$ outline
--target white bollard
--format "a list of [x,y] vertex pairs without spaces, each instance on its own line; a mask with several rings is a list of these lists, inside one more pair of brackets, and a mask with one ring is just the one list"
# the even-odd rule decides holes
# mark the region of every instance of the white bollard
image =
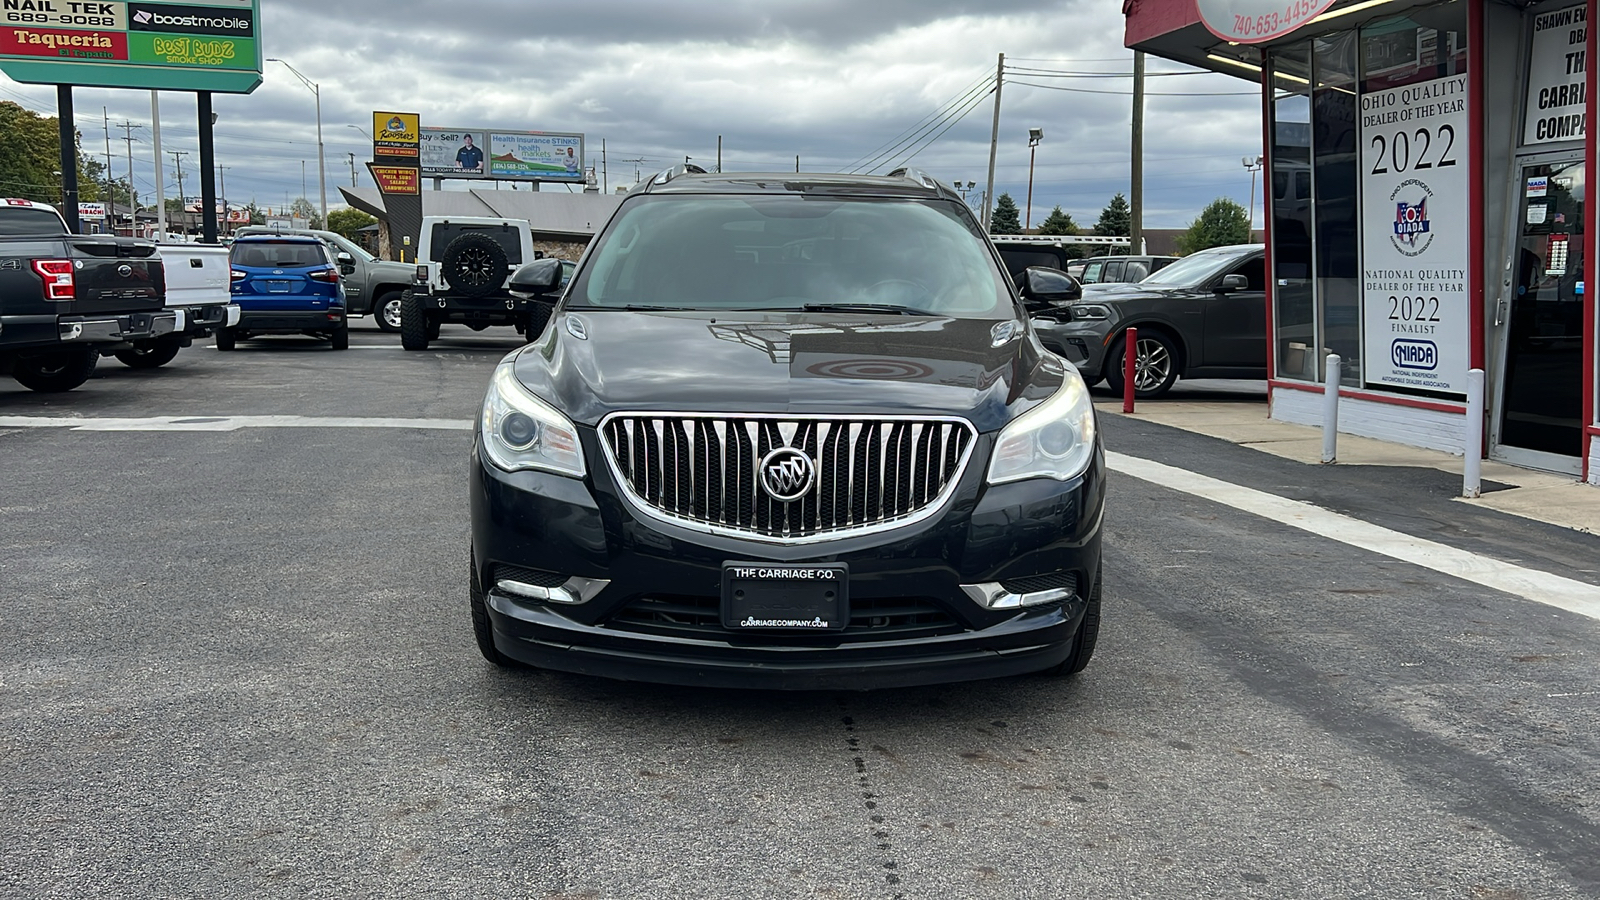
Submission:
[[1341,358],[1336,354],[1331,354],[1326,357],[1324,365],[1323,439],[1322,464],[1336,464],[1336,451],[1338,427],[1338,404],[1341,375]]
[[1484,370],[1475,368],[1469,370],[1467,378],[1467,406],[1464,433],[1464,468],[1462,497],[1467,498],[1477,498],[1481,496],[1481,465],[1485,398],[1484,389]]

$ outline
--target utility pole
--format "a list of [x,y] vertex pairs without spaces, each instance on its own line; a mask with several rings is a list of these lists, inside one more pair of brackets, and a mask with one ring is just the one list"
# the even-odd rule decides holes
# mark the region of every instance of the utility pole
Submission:
[[719,133],[717,141],[717,157],[716,170],[719,175],[722,171],[722,137]]
[[796,173],[800,173],[800,155],[797,154],[795,158],[795,169]]
[[999,53],[994,90],[994,101],[993,120],[988,168],[988,179],[985,194],[985,201],[983,209],[982,222],[985,232],[989,233],[991,229],[992,211],[995,200],[994,189],[996,160],[998,141],[1004,66],[1004,53]]
[[217,166],[221,192],[221,205],[223,213],[222,220],[222,229],[224,233],[228,232],[228,225],[229,205],[227,199],[225,181],[225,170],[232,166]]
[[607,178],[606,140],[602,137],[602,164],[601,168],[602,188],[602,193],[609,193]]
[[1136,49],[1134,53],[1131,145],[1131,170],[1130,203],[1131,220],[1129,253],[1143,254],[1142,214],[1143,210],[1142,156],[1143,152],[1145,71],[1145,53]]
[[104,182],[106,187],[107,217],[106,222],[111,234],[115,236],[115,217],[114,194],[111,182],[111,155],[109,131],[110,127],[107,108],[103,105],[103,126],[105,138],[105,151],[106,165],[104,175]]
[[168,151],[174,156],[176,175],[178,187],[178,198],[180,202],[180,211],[184,214],[185,226],[187,226],[186,217],[186,208],[184,191],[183,186],[183,174],[181,164],[181,156],[188,155],[188,151]]
[[131,134],[133,128],[140,127],[133,123],[125,121],[117,126],[125,131],[125,140],[127,148],[128,176],[128,184],[130,192],[130,236],[138,237],[137,214],[138,205],[136,201],[133,186],[134,177],[132,152],[131,147],[133,140]]
[[[351,185],[354,189],[357,185],[357,175],[355,163],[355,154],[352,152],[347,152],[351,176]],[[435,190],[439,189],[437,183],[438,179],[435,179],[436,183]]]

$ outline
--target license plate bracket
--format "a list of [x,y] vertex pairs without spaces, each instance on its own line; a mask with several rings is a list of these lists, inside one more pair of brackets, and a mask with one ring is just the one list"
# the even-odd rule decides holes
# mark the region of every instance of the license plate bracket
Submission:
[[723,564],[721,612],[724,626],[732,630],[749,632],[772,631],[797,632],[841,631],[849,624],[848,567],[845,563],[782,563],[728,561]]

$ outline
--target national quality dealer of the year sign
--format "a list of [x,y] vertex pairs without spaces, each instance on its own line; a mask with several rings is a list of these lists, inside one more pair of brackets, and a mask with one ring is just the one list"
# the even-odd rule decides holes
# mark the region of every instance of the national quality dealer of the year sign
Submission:
[[261,83],[261,61],[258,0],[204,0],[192,3],[144,0],[0,0],[0,71],[19,82],[87,86],[248,93]]
[[1464,396],[1470,359],[1470,201],[1468,76],[1456,75],[1365,94],[1360,97],[1361,175],[1363,250],[1364,380],[1369,384]]

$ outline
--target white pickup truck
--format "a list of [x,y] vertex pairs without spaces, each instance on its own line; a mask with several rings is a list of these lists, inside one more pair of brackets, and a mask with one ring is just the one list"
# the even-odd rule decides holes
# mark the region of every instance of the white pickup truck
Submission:
[[165,269],[165,308],[177,314],[177,329],[169,335],[133,342],[132,347],[107,352],[132,368],[155,368],[170,362],[182,347],[190,346],[195,339],[211,336],[218,328],[238,325],[241,308],[230,299],[231,270],[228,246],[187,243],[161,243],[158,250]]

